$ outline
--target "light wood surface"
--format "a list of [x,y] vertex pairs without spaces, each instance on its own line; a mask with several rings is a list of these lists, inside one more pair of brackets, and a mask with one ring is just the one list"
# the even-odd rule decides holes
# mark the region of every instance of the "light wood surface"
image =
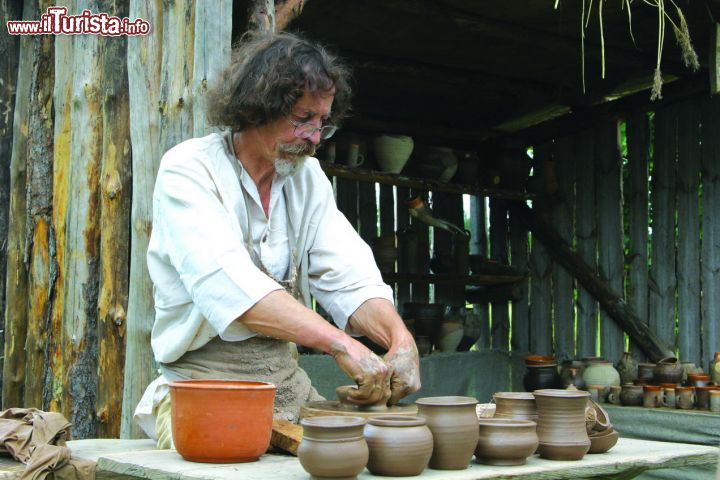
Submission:
[[[581,461],[548,461],[533,455],[524,466],[503,467],[480,465],[471,463],[468,469],[461,471],[443,471],[427,469],[418,478],[457,480],[512,478],[524,480],[594,478],[631,478],[645,470],[651,469],[681,467],[693,465],[713,465],[717,463],[718,447],[648,441],[622,438],[609,453],[597,455],[586,455]],[[151,478],[155,480],[167,480],[181,478],[185,480],[230,480],[307,479],[308,475],[302,468],[297,458],[291,456],[267,454],[262,456],[259,461],[241,464],[204,464],[184,461],[175,450],[143,450],[141,445],[132,443],[149,441],[113,440],[113,447],[126,453],[100,454],[98,461],[98,478]],[[96,444],[70,445],[75,455],[85,457],[98,454],[104,440],[95,440]],[[366,470],[358,478],[363,479],[376,478]],[[129,452],[130,447],[135,447],[135,451]]]
[[293,455],[296,455],[297,449],[302,439],[303,434],[303,430],[302,426],[293,423],[286,420],[273,420],[271,439],[271,445]]

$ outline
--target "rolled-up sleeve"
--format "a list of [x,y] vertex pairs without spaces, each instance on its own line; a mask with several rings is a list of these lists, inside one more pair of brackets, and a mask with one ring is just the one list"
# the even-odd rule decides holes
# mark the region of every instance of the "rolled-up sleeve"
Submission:
[[[154,197],[154,228],[163,229],[158,233],[167,257],[195,306],[213,328],[224,340],[239,340],[251,336],[252,332],[234,320],[271,292],[283,288],[255,266],[243,242],[243,237],[232,209],[222,203],[212,176],[201,163],[187,159],[171,158],[164,162],[158,175]],[[164,289],[163,285],[154,280],[157,288]]]
[[311,293],[331,316],[338,327],[346,329],[349,318],[362,303],[371,298],[383,298],[393,302],[393,290],[383,282],[370,248],[338,209],[332,196],[332,191],[328,184],[325,193],[324,206],[317,225],[317,231],[309,251],[309,263],[308,267],[310,288]]

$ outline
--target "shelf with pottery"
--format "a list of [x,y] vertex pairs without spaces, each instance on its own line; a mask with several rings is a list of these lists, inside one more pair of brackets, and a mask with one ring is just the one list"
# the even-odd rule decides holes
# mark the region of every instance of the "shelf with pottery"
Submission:
[[512,200],[526,200],[534,198],[534,194],[528,192],[461,184],[408,176],[380,171],[366,169],[333,163],[321,162],[321,166],[327,175],[352,180],[362,181],[441,192],[464,194]]

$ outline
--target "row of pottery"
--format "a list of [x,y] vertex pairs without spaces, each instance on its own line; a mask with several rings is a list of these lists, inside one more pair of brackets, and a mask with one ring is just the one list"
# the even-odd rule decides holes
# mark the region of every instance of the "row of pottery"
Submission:
[[606,390],[602,388],[598,389],[598,401],[625,406],[642,406],[646,408],[669,407],[667,408],[709,410],[715,412],[720,412],[720,387],[710,385],[697,387],[672,384],[650,385],[638,385],[630,383],[620,387],[613,386]]

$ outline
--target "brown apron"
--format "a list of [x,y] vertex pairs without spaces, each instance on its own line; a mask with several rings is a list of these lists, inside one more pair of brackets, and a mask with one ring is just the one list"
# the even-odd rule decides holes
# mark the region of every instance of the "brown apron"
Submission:
[[[299,367],[294,354],[296,350],[289,342],[260,335],[246,340],[231,342],[224,341],[218,336],[199,349],[187,352],[175,362],[159,365],[163,375],[170,380],[187,379],[232,379],[270,382],[277,386],[275,405],[275,417],[295,422],[299,420],[300,406],[306,402],[324,399],[312,386],[306,372]],[[298,283],[299,266],[291,250],[291,259],[288,279],[277,281],[266,269],[252,247],[252,231],[248,212],[247,234],[245,240],[246,247],[255,265],[266,274],[275,280],[296,299],[300,298]],[[230,151],[236,159],[230,135],[226,133],[225,137]],[[240,183],[241,171],[237,159],[233,164]],[[242,185],[240,185],[247,206],[249,199]],[[292,235],[289,231],[288,238],[292,241]]]

